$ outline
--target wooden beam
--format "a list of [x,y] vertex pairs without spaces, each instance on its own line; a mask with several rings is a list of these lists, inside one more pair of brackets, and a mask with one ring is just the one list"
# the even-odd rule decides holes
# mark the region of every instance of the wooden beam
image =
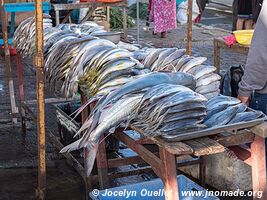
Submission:
[[255,134],[250,131],[245,131],[245,132],[235,135],[232,134],[228,136],[223,136],[219,137],[217,136],[213,139],[215,140],[219,143],[225,147],[234,146],[243,144],[252,143],[254,140]]
[[193,155],[198,156],[208,155],[213,154],[220,153],[225,151],[225,147],[214,140],[210,139],[211,138],[203,137],[205,138],[201,138],[192,140],[184,141],[184,143],[191,147],[194,150]]
[[[176,155],[189,155],[193,153],[194,152],[192,148],[184,143],[180,142],[176,142],[170,143],[172,142],[167,142],[159,138],[150,138],[150,140],[154,142],[156,144],[161,147],[163,147],[170,153]],[[144,131],[132,125],[128,126],[133,130],[137,131],[138,133],[143,134],[144,132]]]
[[251,128],[250,130],[255,134],[263,138],[266,138],[267,136],[267,122],[265,122],[261,124]]
[[146,162],[138,156],[133,156],[133,157],[117,158],[113,159],[109,159],[108,162],[108,166],[109,168],[113,168],[127,165],[138,164],[143,164]]

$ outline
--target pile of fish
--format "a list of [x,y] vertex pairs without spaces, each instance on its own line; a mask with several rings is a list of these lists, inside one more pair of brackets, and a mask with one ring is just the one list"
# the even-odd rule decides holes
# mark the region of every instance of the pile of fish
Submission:
[[[148,103],[148,97],[155,98],[155,102],[162,103],[165,101],[172,104],[164,104],[165,108],[171,105],[172,106],[180,104],[179,103],[178,99],[181,99],[180,103],[183,103],[182,99],[185,97],[184,103],[195,102],[201,102],[205,101],[205,98],[191,91],[189,88],[195,88],[195,80],[192,75],[184,73],[166,73],[154,72],[144,76],[143,76],[124,85],[118,89],[108,94],[101,97],[88,118],[76,135],[83,133],[82,137],[75,142],[63,148],[60,152],[72,151],[86,146],[90,151],[90,162],[89,170],[92,169],[96,154],[98,145],[100,141],[101,136],[111,129],[119,125],[123,122],[128,122],[137,118],[144,114],[145,104]],[[159,84],[162,91],[169,91],[164,93],[166,96],[156,92],[158,88]],[[176,93],[182,95],[175,101],[171,101],[176,99],[175,95]],[[157,95],[161,95],[162,101],[159,100]],[[167,112],[163,110],[159,115]],[[178,110],[178,105],[177,107],[177,115],[179,115]],[[177,124],[181,122],[176,120]],[[178,85],[183,85],[183,87]],[[170,101],[167,99],[170,98]],[[155,107],[156,103],[154,103]],[[182,112],[181,107],[180,110]]]
[[[170,48],[163,48],[159,49],[155,49],[149,52],[149,53],[144,60],[145,67],[149,68],[153,71],[167,71],[182,72],[189,73],[195,76],[197,84],[196,87],[196,92],[201,94],[209,99],[215,96],[218,96],[220,92],[219,87],[220,89],[220,81],[221,77],[215,73],[216,68],[212,66],[202,65],[208,59],[204,57],[197,57],[186,55],[185,54],[186,51],[184,49]],[[141,52],[135,56],[139,57],[142,55]]]
[[[29,57],[34,55],[36,46],[35,42],[36,38],[35,33],[35,19],[34,17],[30,17],[23,21],[21,23],[17,28],[15,32],[14,33],[13,42],[13,46],[17,48],[15,49],[24,57]],[[44,31],[53,27],[52,23],[51,16],[46,14],[44,14],[43,25]]]
[[[126,50],[119,48],[113,43],[104,39],[100,39],[88,34],[98,33],[103,31],[102,28],[93,22],[86,22],[79,25],[68,24],[60,25],[57,27],[52,27],[50,26],[44,30],[44,46],[45,74],[51,90],[55,91],[56,93],[63,93],[65,97],[70,98],[75,97],[79,88],[87,94],[87,96],[104,95],[120,87],[126,83],[136,79],[138,75],[143,75],[151,71],[149,70],[144,70],[144,66],[137,60],[132,57],[132,53]],[[24,21],[16,31],[14,43],[15,47],[19,49],[24,56],[33,56],[35,45],[27,34],[28,28],[34,25],[32,19],[28,19]],[[19,38],[19,34],[23,34],[23,36]],[[28,40],[26,44],[28,46],[25,46],[25,40]]]
[[206,105],[207,109],[207,115],[205,118],[204,123],[207,127],[211,128],[212,127],[222,126],[228,124],[233,124],[241,122],[245,122],[257,119],[262,117],[265,115],[260,111],[248,111],[248,107],[245,104],[241,103],[238,99],[231,97],[220,95],[221,96],[214,97],[209,100]]
[[106,32],[103,26],[100,26],[96,23],[92,21],[87,21],[81,24],[60,24],[55,27],[61,30],[68,31],[78,34],[92,35],[100,33]]
[[140,103],[137,112],[137,114],[132,117],[134,120],[133,124],[143,130],[146,136],[153,137],[160,136],[164,138],[187,132],[197,131],[207,127],[202,123],[206,114],[206,109],[205,104],[207,100],[205,97],[197,93],[186,87],[180,85],[166,84],[160,84],[148,90],[143,96]]

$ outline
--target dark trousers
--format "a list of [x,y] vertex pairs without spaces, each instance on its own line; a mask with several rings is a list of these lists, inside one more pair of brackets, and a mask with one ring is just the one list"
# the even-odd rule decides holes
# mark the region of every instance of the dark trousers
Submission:
[[267,113],[267,94],[263,94],[255,93],[253,97],[252,98],[252,102],[251,100],[250,106],[252,109],[259,110],[265,113],[266,115]]
[[[252,109],[259,110],[265,113],[266,115],[267,113],[267,94],[263,94],[255,93],[250,104],[250,106]],[[266,151],[267,154],[267,139],[265,139]],[[267,163],[267,159],[266,157],[266,161]]]

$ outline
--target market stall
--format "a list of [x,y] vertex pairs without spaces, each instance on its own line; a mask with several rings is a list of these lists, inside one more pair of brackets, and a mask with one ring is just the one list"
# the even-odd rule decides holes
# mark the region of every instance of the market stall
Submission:
[[[14,42],[18,52],[17,58],[19,72],[22,68],[20,56],[32,56],[37,51],[34,61],[36,68],[38,115],[35,115],[25,104],[23,96],[23,81],[19,82],[21,107],[38,125],[39,168],[38,175],[38,199],[44,199],[46,187],[45,142],[45,133],[57,149],[62,151],[68,163],[75,168],[84,179],[86,184],[86,199],[92,180],[98,178],[101,188],[105,188],[109,186],[108,177],[119,177],[147,171],[152,169],[163,181],[166,192],[175,191],[165,199],[178,200],[177,168],[176,156],[189,155],[198,157],[200,159],[178,164],[180,166],[199,164],[200,174],[200,181],[204,186],[205,176],[205,163],[203,157],[224,151],[226,147],[230,147],[243,159],[252,166],[253,177],[253,191],[263,191],[262,199],[266,198],[266,164],[257,165],[261,160],[266,158],[265,145],[265,139],[267,135],[267,125],[263,122],[265,118],[263,114],[251,110],[237,100],[226,96],[219,111],[216,106],[207,107],[208,100],[218,97],[218,83],[220,79],[212,66],[202,66],[207,58],[190,56],[192,49],[192,29],[188,28],[189,37],[187,51],[189,55],[185,55],[185,50],[180,50],[176,48],[155,49],[145,55],[142,63],[133,57],[132,53],[124,49],[119,48],[112,42],[97,38],[92,34],[82,35],[72,32],[65,32],[59,28],[49,27],[50,19],[42,14],[42,1],[36,0],[36,21],[29,19],[19,28]],[[81,139],[74,146],[64,147],[51,130],[45,126],[45,100],[44,95],[45,75],[51,88],[62,93],[69,98],[74,97],[80,92],[83,110],[82,115],[83,126],[76,134],[84,132]],[[111,128],[121,125],[125,118],[133,120],[122,128],[116,128],[115,137],[137,153],[137,157],[108,160],[106,154],[104,133],[108,133]],[[112,117],[108,117],[102,113],[102,109],[109,109],[117,114],[121,109],[104,106],[122,106],[126,100],[130,103],[137,100],[138,104],[127,105],[127,109],[123,115],[118,117],[119,121],[108,121],[113,125],[105,126],[94,144],[91,140],[91,133]],[[138,172],[120,173],[109,174],[108,168],[137,163],[141,163],[144,161],[151,166]],[[180,111],[176,113],[170,113],[168,108],[178,106],[184,103],[183,107],[195,106],[197,111],[183,110],[189,117],[182,120],[189,120],[189,128],[185,130],[177,114],[182,112],[179,106]],[[68,152],[73,149],[84,148],[84,167]],[[228,120],[221,124],[216,119],[216,114],[229,109],[231,116]],[[97,158],[98,176],[91,176],[92,164],[92,158],[96,145],[98,152],[95,156]],[[96,25],[82,24],[76,28],[92,33],[95,31]],[[27,27],[37,26],[35,34],[36,39],[32,41],[27,36]],[[158,100],[159,90],[166,93],[166,99],[172,101],[161,101],[157,104],[149,98]],[[141,136],[138,140],[124,133],[126,129],[135,131]],[[159,148],[157,152],[151,152],[145,148],[144,144],[152,144]],[[11,70],[7,40],[5,36],[6,62]],[[249,113],[253,116],[244,122],[238,117],[240,113],[245,115]],[[237,145],[252,143],[250,152]],[[118,79],[117,70],[127,76],[127,80]],[[210,121],[204,121],[206,111],[210,111]],[[90,117],[95,117],[97,121],[96,125],[90,122]],[[169,122],[175,122],[175,128],[171,127]],[[95,104],[94,98],[89,97],[96,97],[99,104]],[[43,20],[47,25],[47,29],[43,27]],[[20,71],[19,80],[24,76]],[[190,122],[192,116],[197,119]],[[91,110],[86,109],[87,103]],[[223,131],[228,135],[221,135]],[[190,27],[193,21],[189,20]],[[22,115],[23,122],[26,116]],[[36,46],[31,44],[36,41]],[[120,71],[122,66],[125,71]],[[237,106],[232,110],[232,105]],[[24,37],[18,37],[21,33]],[[64,41],[58,42],[58,38]],[[186,95],[182,99],[180,95]],[[139,111],[135,105],[139,105]],[[91,26],[95,27],[93,32]],[[6,36],[7,31],[3,29]],[[133,112],[138,114],[132,116]],[[122,89],[127,89],[128,93]],[[182,102],[186,98],[187,102]],[[225,103],[229,101],[233,104]],[[189,19],[191,15],[189,11]]]

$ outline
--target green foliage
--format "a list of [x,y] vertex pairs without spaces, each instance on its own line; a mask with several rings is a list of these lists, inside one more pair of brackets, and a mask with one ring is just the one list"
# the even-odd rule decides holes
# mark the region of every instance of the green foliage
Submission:
[[[117,7],[114,7],[110,9],[110,21],[111,29],[114,30],[122,29],[123,27],[123,22],[122,11],[121,9]],[[133,18],[127,15],[127,24],[128,28],[130,28],[135,26],[135,22]]]
[[[146,20],[148,16],[148,4],[146,3],[141,3],[140,1],[139,6],[139,15],[140,19],[144,19]],[[136,11],[137,13],[136,4],[134,4],[130,6],[128,11],[128,15],[134,18],[137,18]]]

